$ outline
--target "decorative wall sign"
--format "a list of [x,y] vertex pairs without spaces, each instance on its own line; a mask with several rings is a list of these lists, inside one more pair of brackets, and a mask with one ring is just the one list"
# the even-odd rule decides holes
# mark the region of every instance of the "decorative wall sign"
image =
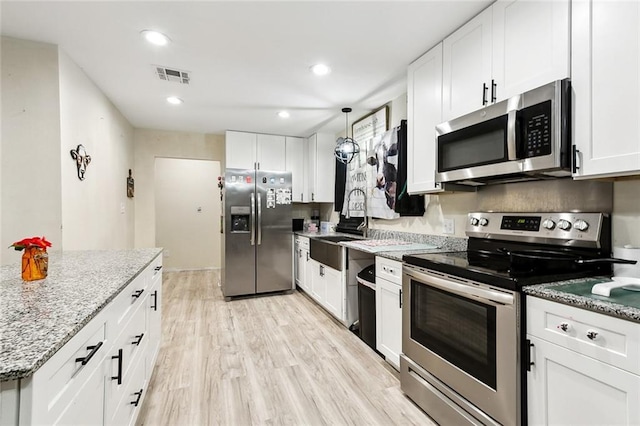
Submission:
[[127,197],[132,198],[134,197],[134,180],[132,176],[132,171],[133,170],[129,169],[129,175],[126,180],[127,180]]
[[83,145],[80,144],[75,150],[70,150],[71,157],[76,161],[78,177],[81,181],[85,179],[85,173],[87,167],[91,161],[91,157],[87,153]]
[[370,188],[367,188],[367,169],[371,169],[367,162],[369,146],[373,147],[372,140],[384,134],[388,128],[388,106],[385,105],[377,110],[353,123],[352,128],[352,135],[354,140],[361,146],[359,154],[347,165],[347,175],[344,204],[342,214],[346,216],[362,217],[366,214],[370,216],[368,203],[370,202]]

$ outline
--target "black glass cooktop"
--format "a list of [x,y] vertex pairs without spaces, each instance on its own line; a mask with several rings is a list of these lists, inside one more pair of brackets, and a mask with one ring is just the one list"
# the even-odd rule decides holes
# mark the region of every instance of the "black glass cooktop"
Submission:
[[[408,264],[459,277],[513,290],[517,290],[526,285],[536,284],[599,275],[605,275],[611,271],[610,265],[592,265],[584,266],[565,259],[554,261],[519,262],[515,264],[512,258],[507,252],[514,247],[502,247],[498,244],[489,250],[485,247],[471,248],[467,251],[405,255],[402,260]],[[589,257],[597,257],[599,253],[588,253]]]

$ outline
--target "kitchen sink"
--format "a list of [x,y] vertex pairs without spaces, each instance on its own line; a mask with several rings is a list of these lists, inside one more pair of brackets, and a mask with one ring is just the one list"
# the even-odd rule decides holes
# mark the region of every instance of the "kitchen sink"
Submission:
[[359,240],[359,238],[350,237],[348,236],[333,235],[329,236],[325,236],[315,237],[313,238],[318,239],[325,241],[334,242],[341,242]]

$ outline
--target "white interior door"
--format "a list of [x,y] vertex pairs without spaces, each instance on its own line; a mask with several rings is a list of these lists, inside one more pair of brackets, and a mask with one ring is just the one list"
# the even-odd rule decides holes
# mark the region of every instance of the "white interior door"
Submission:
[[156,246],[164,248],[164,267],[169,270],[209,269],[221,267],[221,235],[220,231],[221,213],[220,191],[217,187],[217,179],[220,174],[220,165],[219,161],[163,158],[156,158],[155,169]]

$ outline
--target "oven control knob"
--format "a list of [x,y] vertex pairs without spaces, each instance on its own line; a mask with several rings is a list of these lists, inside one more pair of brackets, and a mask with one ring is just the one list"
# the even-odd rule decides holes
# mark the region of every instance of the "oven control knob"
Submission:
[[571,230],[570,229],[572,225],[569,221],[563,219],[558,222],[558,228],[565,231]]
[[470,224],[473,226],[477,226],[479,223],[479,219],[474,217],[471,217],[470,220]]
[[489,222],[487,218],[481,217],[479,221],[480,226],[487,226]]
[[555,228],[556,224],[552,219],[545,219],[542,224],[544,228],[548,230],[552,230]]
[[575,222],[574,227],[575,228],[580,231],[587,231],[588,227],[589,229],[589,224],[584,220],[580,219]]

